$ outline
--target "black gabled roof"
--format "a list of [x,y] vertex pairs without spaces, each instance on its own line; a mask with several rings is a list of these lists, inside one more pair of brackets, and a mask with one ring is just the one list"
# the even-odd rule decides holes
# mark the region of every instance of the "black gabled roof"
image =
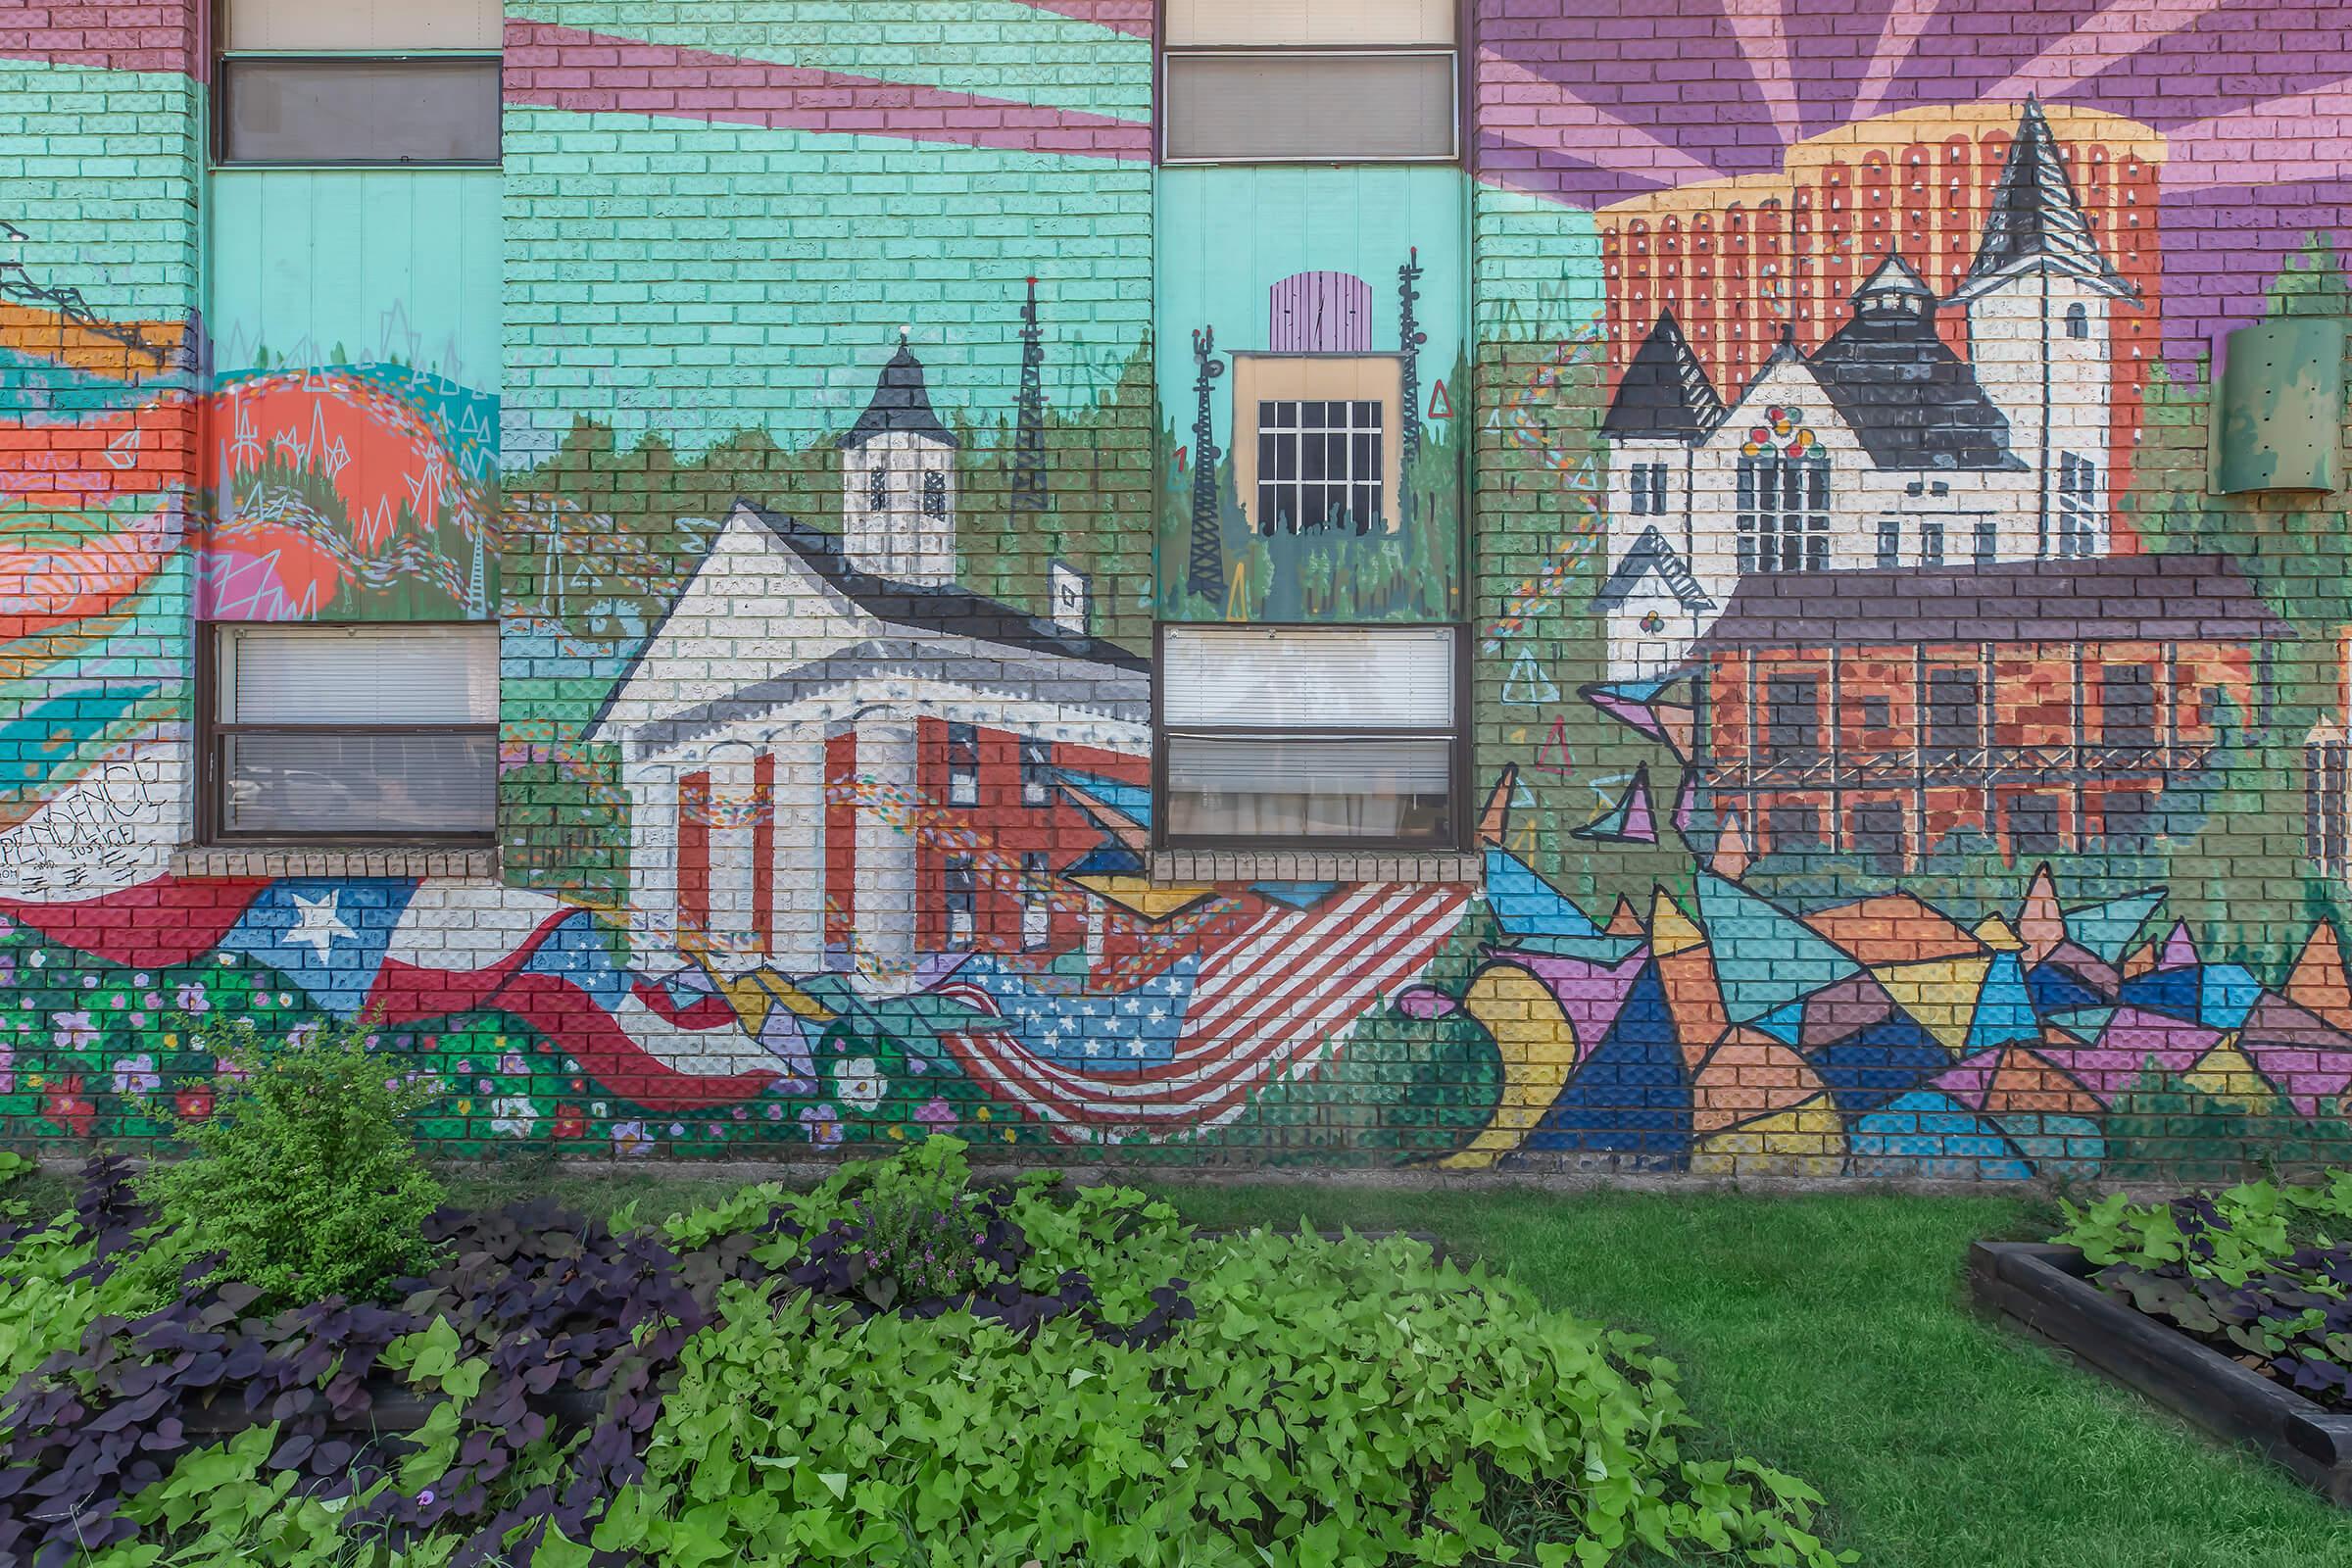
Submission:
[[1102,639],[1068,634],[1044,617],[956,587],[910,584],[874,575],[849,563],[840,537],[739,499],[736,508],[747,512],[818,577],[867,612],[893,624],[948,636],[970,637],[1051,657],[1068,657],[1140,672],[1150,669],[1150,661]]
[[2009,423],[1983,390],[1970,365],[1944,345],[1936,331],[1932,297],[1922,292],[1918,311],[1862,308],[1807,361],[1817,380],[1878,466],[1886,469],[2020,470],[2027,466],[2009,451]]
[[1689,565],[1656,525],[1647,526],[1594,597],[1591,609],[1601,612],[1621,607],[1645,576],[1655,571],[1685,610],[1699,613],[1715,608],[1713,602],[1697,582]]
[[874,436],[895,432],[917,434],[955,448],[960,445],[958,438],[940,420],[929,400],[923,368],[904,339],[897,352],[882,369],[872,399],[852,428],[837,439],[837,447],[848,448],[860,445]]
[[2025,262],[2042,258],[2119,297],[2136,301],[2139,292],[2116,271],[2100,249],[2075,192],[2037,96],[2029,96],[1988,210],[1977,254],[1956,297],[1964,297]]
[[1721,419],[1726,409],[1670,310],[1664,310],[1629,364],[1601,426],[1601,434],[1618,439],[1685,439],[1703,433]]

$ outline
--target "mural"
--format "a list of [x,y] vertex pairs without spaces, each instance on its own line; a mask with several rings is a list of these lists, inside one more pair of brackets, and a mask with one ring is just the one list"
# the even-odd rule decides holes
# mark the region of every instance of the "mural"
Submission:
[[[510,23],[503,171],[216,172],[204,291],[126,282],[137,257],[51,190],[0,182],[0,1137],[159,1137],[215,1094],[208,1019],[297,1031],[369,1011],[388,1061],[438,1086],[426,1130],[453,1152],[773,1153],[956,1132],[1031,1155],[1988,1179],[2219,1172],[2352,1144],[2347,596],[2340,506],[2207,496],[2208,336],[2221,325],[2345,314],[2341,173],[2309,153],[2343,117],[2311,40],[2221,7],[2174,8],[2118,45],[2003,0],[1776,22],[1698,6],[1668,50],[1545,0],[1487,0],[1468,84],[1476,161],[1461,167],[1152,168],[1150,20],[1127,5],[934,0],[920,45],[794,0],[678,21],[610,0],[550,0]],[[1152,635],[1157,620],[1470,623],[1478,879],[1173,883],[1152,875]],[[497,877],[191,874],[192,628],[199,620],[496,620],[503,653]],[[565,47],[626,50],[621,78],[555,67]],[[2259,32],[2267,72],[2205,67]],[[27,64],[103,79],[103,61]]]

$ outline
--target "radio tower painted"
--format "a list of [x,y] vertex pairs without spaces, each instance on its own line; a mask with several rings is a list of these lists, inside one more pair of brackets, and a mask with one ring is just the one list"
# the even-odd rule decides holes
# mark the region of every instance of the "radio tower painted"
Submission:
[[1417,284],[1424,271],[1417,262],[1417,246],[1408,251],[1408,263],[1398,269],[1399,325],[1399,346],[1402,353],[1402,416],[1400,466],[1409,492],[1411,466],[1419,454],[1423,431],[1422,412],[1418,388],[1418,349],[1427,342],[1427,334],[1418,328],[1416,307],[1419,291]]
[[1218,601],[1224,594],[1220,511],[1214,469],[1221,454],[1213,443],[1211,386],[1225,367],[1213,354],[1213,326],[1193,331],[1193,351],[1197,368],[1197,416],[1193,431],[1193,474],[1188,587],[1192,594]]
[[1018,394],[1013,468],[1010,484],[1010,511],[1015,514],[1043,514],[1050,505],[1046,473],[1042,380],[1042,337],[1037,309],[1036,277],[1030,276],[1022,319],[1022,363]]

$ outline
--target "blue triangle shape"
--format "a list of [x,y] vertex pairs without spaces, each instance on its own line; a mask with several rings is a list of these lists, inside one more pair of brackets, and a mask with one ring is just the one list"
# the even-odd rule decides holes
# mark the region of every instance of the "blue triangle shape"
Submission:
[[1788,1045],[1794,1046],[1799,1042],[1804,1004],[1801,1000],[1750,1020],[1751,1026]]
[[1995,956],[1982,986],[1963,1054],[1968,1055],[2011,1042],[2036,1042],[2039,1038],[2039,1027],[2017,954],[2006,953]]
[[1705,930],[1729,1022],[1745,1023],[1859,972],[1860,963],[1779,907],[1718,876],[1702,872],[1697,879],[1698,923]]
[[1543,936],[1594,937],[1604,935],[1600,927],[1523,861],[1504,851],[1490,848],[1485,857],[1486,896],[1500,926],[1513,937]]
[[2119,964],[2132,939],[2167,897],[2165,888],[2155,888],[2063,913],[2063,921],[2069,938],[2111,965]]

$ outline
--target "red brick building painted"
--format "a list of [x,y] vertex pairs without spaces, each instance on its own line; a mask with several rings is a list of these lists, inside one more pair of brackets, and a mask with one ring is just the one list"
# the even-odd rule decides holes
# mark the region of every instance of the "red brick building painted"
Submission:
[[1887,873],[1913,869],[1951,833],[1974,829],[2011,858],[2031,859],[2101,847],[2124,854],[2144,848],[2161,829],[2156,808],[2164,788],[2206,764],[2233,729],[2265,721],[2264,640],[2292,635],[2226,559],[2173,555],[2080,562],[2055,578],[2044,564],[1757,575],[1744,579],[1722,617],[1693,650],[1701,689],[1702,779],[1720,815],[1737,818],[1759,853],[1816,850],[1862,855]]

